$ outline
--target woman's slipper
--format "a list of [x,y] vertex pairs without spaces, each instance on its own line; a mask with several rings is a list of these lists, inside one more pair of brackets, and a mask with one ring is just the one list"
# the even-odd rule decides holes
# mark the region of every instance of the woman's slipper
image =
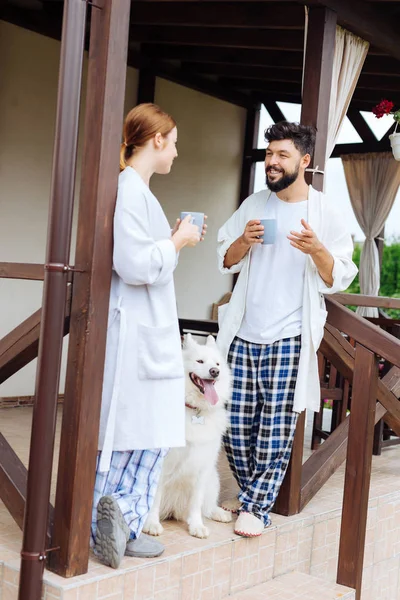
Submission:
[[236,497],[229,499],[221,503],[221,507],[225,510],[234,514],[237,514],[242,505],[240,501],[239,501],[237,497]]
[[247,512],[241,511],[235,525],[234,530],[235,534],[239,535],[243,537],[256,537],[261,535],[265,529],[265,525],[263,521],[252,514]]

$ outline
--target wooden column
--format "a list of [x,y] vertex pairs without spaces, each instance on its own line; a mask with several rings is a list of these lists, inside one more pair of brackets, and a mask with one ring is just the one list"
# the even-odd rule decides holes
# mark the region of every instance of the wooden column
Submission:
[[[317,165],[321,171],[325,169],[330,98],[331,91],[337,17],[336,13],[326,7],[312,6],[309,10],[308,35],[307,36],[302,100],[301,123],[307,125],[312,125],[317,128],[316,145],[313,159],[310,166],[315,168]],[[321,191],[323,187],[323,174],[314,174],[308,173],[307,178],[314,188]]]
[[261,104],[257,104],[259,105],[248,107],[247,112],[244,145],[242,166],[241,183],[240,189],[239,206],[254,190],[254,183],[256,163],[252,160],[252,150],[257,147],[260,117]]
[[122,125],[126,72],[130,0],[108,0],[99,8],[94,7],[92,11],[85,121],[85,132],[77,243],[75,267],[84,271],[75,273],[72,303],[68,362],[58,476],[53,544],[60,547],[60,551],[51,554],[51,566],[57,573],[68,577],[85,573],[88,566],[90,528],[97,448],[112,261],[112,237],[113,217],[119,169],[119,154]]
[[146,68],[141,68],[139,72],[138,92],[137,97],[137,104],[146,103],[154,103],[155,99],[156,76],[154,72]]
[[[324,170],[326,153],[328,124],[329,108],[335,44],[336,24],[337,20],[336,13],[324,7],[312,6],[309,11],[308,33],[306,47],[306,56],[304,68],[304,82],[301,119],[302,124],[315,126],[317,128],[316,145],[311,167],[318,165],[319,169]],[[273,511],[287,516],[300,512],[302,460],[303,455],[305,412],[298,421],[292,453],[287,473]],[[308,181],[318,190],[323,190],[323,175],[307,173]]]
[[292,453],[288,468],[277,499],[272,512],[286,516],[294,515],[300,512],[301,506],[301,488],[302,466],[304,439],[306,417],[306,413],[304,410],[299,416],[297,423],[296,432],[293,444]]
[[368,501],[370,481],[377,392],[378,376],[378,368],[376,355],[357,343],[356,349],[351,411],[350,418],[345,481],[342,517],[337,582],[356,589],[356,600],[360,600],[368,506]]

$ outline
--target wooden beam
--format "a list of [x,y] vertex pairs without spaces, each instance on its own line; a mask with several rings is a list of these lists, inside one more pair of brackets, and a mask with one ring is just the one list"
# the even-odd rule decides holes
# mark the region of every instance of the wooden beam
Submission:
[[[45,272],[44,268],[44,264],[28,263],[0,262],[0,278],[5,278],[27,280],[36,280],[43,281]],[[68,274],[68,282],[72,283],[73,277],[73,269]]]
[[360,111],[355,109],[353,106],[349,106],[349,108],[347,112],[347,116],[354,127],[364,142],[369,143],[376,143],[377,139],[370,128],[365,120],[360,113]]
[[0,278],[22,279],[31,280],[44,280],[44,265],[42,264],[15,263],[7,262],[0,262]]
[[[288,69],[303,71],[303,48],[297,50],[281,52],[272,50],[223,48],[182,45],[156,44],[149,44],[143,43],[140,50],[147,56],[155,58],[162,57],[167,60],[186,60],[191,62],[214,63],[277,67],[283,70]],[[371,75],[379,75],[400,78],[400,61],[388,56],[376,56],[369,53],[363,67],[362,74]]]
[[[295,81],[289,82],[273,79],[275,80],[257,79],[250,78],[228,77],[223,76],[218,79],[219,83],[223,86],[228,86],[231,88],[241,90],[250,90],[262,92],[266,92],[270,95],[277,94],[275,95],[283,94],[292,95],[297,92],[299,98],[301,93],[301,80],[296,83]],[[293,79],[297,79],[294,76]]]
[[146,103],[154,103],[155,99],[156,76],[153,70],[146,68],[142,68],[139,72],[139,76],[137,98],[137,104]]
[[[302,101],[301,123],[305,125],[313,125],[317,131],[315,150],[310,167],[318,166],[320,170],[324,171],[326,161],[328,126],[335,45],[336,34],[337,16],[332,10],[320,7],[310,7],[309,12],[308,32],[306,44]],[[317,173],[313,175],[309,174],[308,180],[318,190],[323,190],[323,174]]]
[[253,147],[257,145],[260,119],[261,104],[256,105],[258,106],[247,108],[245,135],[244,141],[240,190],[239,201],[239,206],[250,194],[254,193],[255,164],[252,160],[251,153]]
[[283,69],[279,67],[268,67],[245,65],[238,65],[214,63],[183,62],[182,67],[193,72],[211,75],[216,75],[236,79],[257,79],[261,80],[267,84],[267,81],[282,82],[288,82],[301,85],[302,78],[302,74],[300,70],[290,69]]
[[380,75],[371,75],[361,74],[357,83],[357,90],[373,90],[378,92],[382,94],[386,92],[400,92],[400,77],[383,77]]
[[377,392],[378,370],[377,359],[374,353],[357,343],[356,351],[350,419],[342,516],[337,579],[338,583],[356,589],[356,600],[360,600],[368,507],[368,502],[370,481]]
[[389,142],[383,144],[380,142],[374,141],[369,142],[346,144],[337,144],[334,149],[332,153],[330,158],[338,158],[350,154],[361,154],[381,152],[388,152],[390,148]]
[[195,25],[201,27],[217,27],[281,29],[285,30],[298,29],[303,30],[305,18],[303,5],[293,3],[289,10],[280,2],[269,2],[265,3],[248,1],[244,2],[228,2],[210,1],[205,8],[203,2],[187,3],[171,1],[167,3],[162,1],[150,3],[136,2],[132,17],[132,22],[141,25],[175,25],[186,26]]
[[[38,353],[41,315],[41,309],[39,309],[0,340],[0,384],[5,381],[37,357]],[[71,291],[69,288],[67,300],[67,309],[64,324],[64,335],[68,334],[69,328],[70,304]]]
[[102,10],[92,10],[85,117],[85,132],[76,254],[76,267],[85,267],[84,272],[76,274],[72,301],[71,324],[56,499],[53,545],[60,546],[60,551],[51,555],[51,567],[60,574],[69,577],[87,572],[89,556],[89,542],[102,390],[102,375],[104,363],[112,261],[112,239],[113,217],[119,169],[119,153],[123,115],[130,5],[130,0],[108,0]]
[[393,22],[382,16],[380,12],[361,0],[328,0],[319,0],[320,4],[336,12],[341,23],[350,30],[391,56],[400,60],[400,35],[397,28]]
[[[23,529],[27,487],[27,469],[4,436],[0,432],[0,498],[16,523],[21,530]],[[54,508],[49,504],[49,523],[47,539],[47,543],[50,544],[50,534],[52,527],[54,516]]]
[[27,469],[2,434],[0,432],[0,498],[3,502],[20,529],[22,530],[24,517],[27,483]]
[[286,119],[284,115],[279,107],[276,102],[274,102],[270,100],[266,100],[264,103],[265,107],[273,120],[276,123],[281,121],[285,121]]
[[400,298],[395,298],[380,296],[371,296],[359,294],[337,293],[330,296],[336,301],[343,305],[362,306],[383,308],[400,309]]
[[257,103],[250,95],[223,86],[202,76],[183,71],[180,67],[173,65],[166,64],[161,61],[157,61],[143,56],[134,51],[130,51],[128,58],[128,63],[137,68],[151,68],[157,76],[200,92],[245,108],[252,106]]
[[240,48],[242,49],[218,47],[196,46],[187,45],[151,44],[141,43],[141,52],[148,57],[158,59],[161,57],[166,60],[186,60],[192,62],[220,64],[232,64],[276,67],[293,69],[302,71],[303,63],[303,50],[281,52],[272,50]]
[[284,35],[278,30],[271,30],[267,33],[261,29],[248,29],[206,28],[191,26],[186,27],[170,26],[171,27],[139,25],[133,24],[130,29],[130,36],[132,41],[154,44],[183,44],[199,46],[229,47],[236,48],[260,48],[285,51],[290,50],[303,51],[304,41],[304,35],[302,31],[292,30],[289,35]]

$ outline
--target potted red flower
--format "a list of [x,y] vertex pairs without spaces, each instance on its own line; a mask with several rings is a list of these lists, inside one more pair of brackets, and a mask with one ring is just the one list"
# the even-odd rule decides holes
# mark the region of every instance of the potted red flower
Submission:
[[395,128],[394,133],[389,136],[393,154],[396,160],[400,161],[400,132],[397,132],[397,128],[400,123],[400,110],[393,111],[394,103],[384,98],[381,102],[372,109],[373,114],[378,118],[381,118],[385,115],[391,114],[396,124]]

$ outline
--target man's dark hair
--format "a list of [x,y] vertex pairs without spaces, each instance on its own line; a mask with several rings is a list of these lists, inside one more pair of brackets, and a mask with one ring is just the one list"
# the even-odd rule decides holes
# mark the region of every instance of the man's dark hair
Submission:
[[265,132],[265,140],[269,143],[273,141],[291,140],[296,148],[301,154],[303,156],[308,154],[312,157],[315,147],[316,129],[312,126],[301,125],[298,123],[294,123],[285,121],[281,121],[267,128]]

